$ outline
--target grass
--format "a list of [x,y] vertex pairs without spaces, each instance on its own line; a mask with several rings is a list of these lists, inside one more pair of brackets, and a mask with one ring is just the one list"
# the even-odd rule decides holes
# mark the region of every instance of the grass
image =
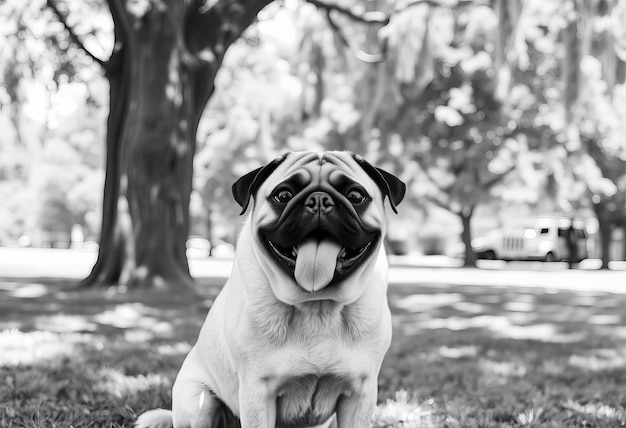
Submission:
[[[579,292],[513,287],[489,287],[418,283],[413,284],[392,285],[389,295],[394,317],[394,339],[380,374],[380,403],[376,415],[376,426],[393,428],[460,427],[626,427],[626,295],[591,291]],[[143,295],[123,295],[101,291],[74,291],[69,281],[60,279],[20,280],[0,280],[0,427],[129,427],[143,410],[171,405],[170,386],[223,280],[205,278],[200,285],[204,300],[194,302]]]

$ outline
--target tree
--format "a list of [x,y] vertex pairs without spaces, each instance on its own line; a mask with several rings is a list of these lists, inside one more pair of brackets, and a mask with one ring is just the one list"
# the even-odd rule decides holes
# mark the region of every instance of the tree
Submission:
[[378,80],[377,92],[380,103],[375,112],[370,112],[370,121],[380,137],[381,157],[387,161],[394,159],[403,160],[405,171],[411,168],[410,163],[417,163],[430,182],[430,186],[425,186],[423,182],[414,183],[415,192],[459,216],[463,227],[462,239],[466,247],[465,265],[474,267],[476,260],[471,244],[471,219],[477,205],[489,200],[491,191],[514,167],[518,143],[511,138],[516,129],[507,125],[507,118],[501,101],[497,97],[493,76],[495,72],[494,57],[487,50],[495,33],[497,22],[494,12],[487,6],[468,2],[454,10],[434,4],[420,4],[395,16],[384,30],[385,39],[388,47],[389,61],[379,73],[384,73],[388,78]]
[[[616,226],[625,227],[623,220],[626,214],[626,159],[624,155],[626,151],[623,104],[626,72],[626,58],[623,47],[626,42],[621,24],[626,13],[626,8],[623,3],[610,0],[585,2],[571,0],[562,5],[567,17],[564,27],[561,31],[565,50],[561,66],[561,74],[564,84],[562,99],[564,113],[560,130],[566,143],[568,154],[566,161],[578,181],[584,184],[599,222],[602,268],[608,268],[610,258],[609,251],[612,238],[612,231]],[[588,168],[579,168],[582,163]]]
[[[256,18],[257,13],[272,0],[220,0],[208,3],[202,0],[107,0],[106,5],[113,21],[114,44],[109,58],[98,57],[89,49],[73,22],[69,2],[47,0],[48,7],[53,10],[69,35],[70,39],[100,65],[110,85],[110,112],[107,123],[106,170],[100,249],[97,261],[84,285],[123,284],[132,288],[153,286],[164,289],[192,283],[184,250],[189,224],[189,204],[192,182],[192,170],[198,125],[203,111],[215,88],[215,78],[228,48]],[[311,1],[318,7],[365,22],[388,22],[388,17],[360,15],[344,7]]]
[[99,112],[103,103],[97,79],[92,79],[93,70],[90,59],[78,49],[69,45],[61,24],[52,22],[53,13],[46,9],[42,10],[43,3],[8,1],[0,4],[0,26],[3,38],[0,47],[0,118],[3,131],[0,141],[0,192],[8,212],[3,212],[2,226],[7,238],[13,240],[21,236],[30,239],[32,245],[39,245],[47,232],[59,232],[66,241],[74,224],[85,225],[85,214],[94,210],[97,204],[94,191],[80,192],[77,187],[98,181],[101,175],[101,145],[97,144],[104,128]]
[[[387,70],[386,91],[378,91],[388,98],[375,114],[386,148],[423,163],[422,169],[440,170],[456,163],[463,171],[477,167],[476,171],[486,171],[483,155],[492,156],[507,146],[499,143],[497,151],[479,153],[475,159],[469,147],[461,144],[451,145],[448,137],[459,138],[463,124],[472,122],[458,110],[446,108],[457,103],[452,90],[438,97],[430,92],[444,76],[450,80],[440,86],[454,89],[456,95],[463,94],[463,77],[454,69],[459,63],[468,62],[461,69],[473,69],[481,62],[488,64],[487,84],[471,85],[471,96],[477,87],[485,89],[493,82],[492,96],[502,107],[492,110],[501,115],[501,122],[492,123],[491,135],[497,135],[497,141],[509,143],[504,155],[518,159],[515,149],[532,150],[546,155],[536,165],[528,164],[530,157],[526,157],[526,170],[537,168],[543,171],[544,192],[558,200],[561,209],[572,210],[572,205],[562,200],[582,195],[567,188],[570,184],[577,188],[584,182],[600,218],[601,234],[608,242],[611,230],[623,216],[624,182],[623,129],[616,96],[620,93],[625,74],[624,33],[619,23],[626,10],[622,3],[613,1],[557,1],[529,2],[497,0],[490,7],[484,4],[464,4],[450,13],[426,3],[399,15],[384,29],[394,70]],[[436,192],[468,214],[473,212],[472,205],[490,196],[489,188],[470,176],[453,175],[446,189],[435,186]],[[419,156],[408,156],[407,144],[421,132],[424,136],[422,144],[426,147]],[[428,126],[428,116],[446,125],[442,130]],[[596,60],[601,77],[591,75],[586,71]],[[450,152],[438,158],[437,151],[457,146],[458,153]],[[458,25],[450,32],[451,23],[460,15],[466,25]],[[467,263],[472,264],[468,231],[463,234],[470,259]],[[403,128],[401,119],[405,113],[412,127]],[[431,183],[441,183],[446,174],[431,177]],[[474,126],[474,133],[485,139],[480,126]],[[471,189],[473,193],[459,192],[458,186]],[[594,167],[582,173],[580,164]],[[519,173],[518,178],[530,177],[537,174]],[[432,135],[443,139],[438,147]],[[465,156],[466,165],[454,159]],[[609,257],[607,241],[603,258]],[[390,119],[385,127],[385,111]]]
[[[578,127],[580,146],[578,153],[571,154],[571,164],[579,182],[584,183],[599,224],[602,268],[606,270],[609,266],[613,228],[626,226],[626,155],[625,129],[626,112],[621,108],[626,100],[626,84],[617,85],[609,95],[609,89],[602,77],[602,64],[593,57],[587,57],[582,68],[582,72],[586,79],[576,111],[579,116]],[[581,168],[576,166],[587,163],[587,168]]]
[[419,118],[413,135],[422,135],[417,139],[410,139],[408,152],[426,174],[432,186],[428,196],[431,201],[458,216],[462,226],[461,238],[465,246],[464,266],[476,266],[476,257],[472,248],[471,219],[478,205],[489,201],[492,197],[491,192],[516,166],[516,158],[520,143],[510,137],[513,130],[507,128],[500,103],[494,98],[494,89],[485,69],[469,74],[463,71],[462,66],[456,66],[444,74],[438,74],[425,90],[426,108],[419,113],[414,109],[406,110],[410,118],[414,114]]
[[90,52],[71,23],[67,5],[51,0],[48,4],[71,35],[71,39],[101,65],[110,85],[110,112],[107,123],[106,175],[104,189],[103,218],[98,259],[85,284],[124,284],[130,287],[155,287],[166,289],[191,282],[185,251],[185,244],[188,228],[193,158],[195,150],[197,128],[203,110],[214,89],[214,79],[227,49],[253,21],[260,10],[269,0],[220,1],[208,6],[202,1],[138,1],[108,0],[107,4],[114,24],[114,49],[109,58],[103,59]]

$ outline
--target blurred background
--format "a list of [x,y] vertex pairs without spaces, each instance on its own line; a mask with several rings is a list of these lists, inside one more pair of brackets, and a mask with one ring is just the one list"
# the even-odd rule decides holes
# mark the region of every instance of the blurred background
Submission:
[[[578,258],[601,259],[597,266],[608,267],[610,261],[625,260],[626,193],[626,31],[626,4],[613,0],[448,1],[434,2],[343,1],[334,9],[312,2],[289,0],[269,3],[224,55],[214,79],[214,89],[198,120],[189,203],[188,256],[231,255],[241,220],[229,187],[240,175],[288,150],[351,149],[408,182],[407,198],[389,230],[388,245],[393,254],[453,255],[475,265],[475,258],[566,260],[568,228],[576,220]],[[114,56],[122,39],[114,8],[100,1],[69,2],[5,0],[0,6],[0,245],[6,247],[43,247],[97,250],[102,225],[107,129],[111,102],[111,69],[103,66],[104,59]],[[126,4],[126,14],[139,23],[159,2],[135,0]]]
[[137,415],[148,409],[171,407],[171,385],[211,306],[230,273],[236,237],[244,220],[229,188],[237,178],[290,150],[351,150],[407,182],[407,194],[396,215],[390,212],[386,243],[390,260],[388,299],[393,316],[393,341],[380,373],[376,428],[491,427],[626,427],[626,239],[626,0],[0,0],[0,427],[133,426]]

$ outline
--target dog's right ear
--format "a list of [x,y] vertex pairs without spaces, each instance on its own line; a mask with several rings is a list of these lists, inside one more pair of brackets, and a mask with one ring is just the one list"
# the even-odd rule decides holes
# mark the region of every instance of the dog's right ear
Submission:
[[242,208],[240,215],[245,214],[251,198],[256,192],[260,186],[271,173],[287,158],[288,153],[275,159],[268,164],[252,171],[239,178],[232,186],[231,190],[234,198]]

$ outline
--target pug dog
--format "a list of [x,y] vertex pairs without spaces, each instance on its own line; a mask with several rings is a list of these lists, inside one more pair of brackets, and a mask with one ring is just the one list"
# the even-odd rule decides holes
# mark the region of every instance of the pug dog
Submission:
[[394,212],[405,195],[405,184],[395,176],[372,165],[357,154],[333,151],[320,153],[308,152],[289,153],[241,177],[232,187],[234,197],[245,213],[252,200],[253,206],[240,234],[231,275],[210,309],[197,341],[186,358],[173,386],[173,411],[155,410],[140,415],[136,427],[164,427],[223,428],[227,427],[264,428],[320,427],[357,428],[370,427],[377,399],[379,370],[391,340],[392,324],[387,299],[387,260],[383,244],[386,224],[385,198]]

